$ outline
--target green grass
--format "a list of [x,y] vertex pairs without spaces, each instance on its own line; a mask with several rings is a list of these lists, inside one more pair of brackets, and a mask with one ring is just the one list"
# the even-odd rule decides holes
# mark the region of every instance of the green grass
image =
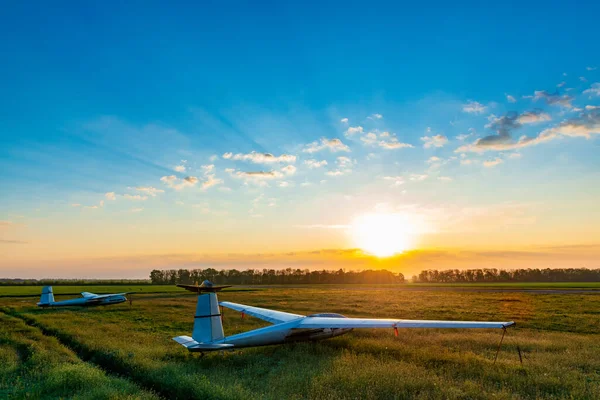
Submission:
[[28,326],[20,319],[0,313],[0,398],[17,399],[25,398],[40,399],[68,398],[85,399],[157,399],[155,395],[142,389],[126,379],[109,376],[96,366],[82,361],[71,351],[59,343],[55,338],[43,335],[39,330]]
[[[171,293],[139,295],[131,308],[128,304],[82,309],[37,309],[29,300],[7,297],[0,299],[4,317],[14,320],[44,338],[64,347],[84,365],[100,366],[112,375],[124,376],[139,397],[147,395],[149,389],[166,398],[265,399],[351,399],[362,398],[477,399],[600,398],[600,295],[463,292],[399,290],[395,287],[376,287],[370,290],[351,285],[330,287],[271,288],[263,291],[221,293],[219,299],[305,314],[323,311],[339,312],[349,316],[474,320],[516,320],[518,328],[509,330],[496,364],[493,359],[501,332],[494,330],[401,330],[398,338],[389,330],[357,330],[347,335],[319,342],[245,349],[240,352],[212,353],[200,359],[170,339],[175,336],[191,333],[196,296]],[[239,313],[225,309],[224,326],[228,335],[263,326],[265,322],[252,318],[241,319]],[[0,355],[9,367],[0,366],[1,382],[13,381],[11,366],[18,359],[19,349],[1,342]],[[73,388],[66,384],[50,393],[73,398]],[[524,352],[524,365],[519,364],[517,345]],[[5,330],[10,340],[19,334],[10,328]],[[32,377],[25,374],[21,381],[27,384]],[[70,364],[59,360],[57,366]],[[43,370],[39,376],[49,376]]]
[[[87,291],[97,294],[104,294],[128,292],[139,293],[190,293],[174,285],[81,285],[79,286],[53,286],[53,292],[55,296],[79,296],[81,292]],[[42,288],[42,286],[17,285],[15,286],[0,286],[0,297],[21,297],[40,296]],[[224,290],[228,291],[232,291],[249,290],[242,288],[233,288]]]
[[413,287],[468,287],[491,288],[505,288],[528,289],[600,289],[600,282],[530,282],[532,283],[524,282],[517,282],[495,283],[490,283],[411,283],[406,285]]

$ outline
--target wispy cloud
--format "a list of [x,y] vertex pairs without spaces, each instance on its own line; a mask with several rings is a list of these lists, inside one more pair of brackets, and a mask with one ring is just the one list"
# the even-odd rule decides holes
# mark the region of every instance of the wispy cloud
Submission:
[[327,149],[332,152],[337,152],[341,151],[346,152],[350,152],[350,148],[346,145],[339,139],[335,138],[333,139],[321,138],[320,141],[316,141],[308,144],[303,151],[309,153],[313,153],[318,152],[322,150]]
[[349,120],[347,119],[349,118],[343,118],[339,121],[342,122],[340,123],[347,124]]
[[319,168],[324,166],[328,164],[326,160],[322,160],[320,161],[313,159],[307,159],[309,160],[305,160],[304,163],[306,165],[311,169]]
[[480,103],[476,101],[469,101],[465,104],[464,104],[462,109],[464,112],[476,114],[480,114],[486,111],[487,107]]
[[383,115],[381,114],[376,113],[372,114],[368,117],[366,118],[374,120],[378,120],[383,118]]
[[186,170],[186,166],[184,165],[178,165],[174,167],[174,170],[177,172],[185,172]]
[[357,126],[355,127],[349,127],[345,132],[345,136],[348,137],[352,136],[356,134],[362,134],[363,132],[363,127],[361,126]]
[[411,174],[409,178],[411,181],[415,181],[417,182],[426,180],[428,177],[428,175],[426,174]]
[[105,198],[112,201],[116,200],[116,196],[115,192],[108,192],[106,193],[105,194]]
[[[439,134],[437,134],[438,135],[420,137],[422,138],[419,139],[424,142],[423,147],[426,148],[436,147],[437,148],[442,147],[449,142],[446,136]],[[428,132],[430,132],[430,130],[428,127]]]
[[543,100],[549,105],[556,105],[561,106],[565,108],[573,108],[571,103],[574,99],[573,97],[566,95],[561,95],[557,93],[550,93],[544,90],[540,91],[535,91],[533,96],[523,96],[527,98],[532,98],[534,101]]
[[505,94],[506,96],[507,101],[510,103],[515,103],[517,101],[515,97],[511,95],[507,94]]
[[294,163],[296,160],[296,156],[293,155],[283,154],[279,156],[275,156],[270,153],[261,153],[253,151],[250,153],[244,154],[242,153],[234,154],[230,152],[223,154],[223,158],[227,159],[245,161],[247,161],[258,164],[284,163]]
[[591,96],[600,96],[600,83],[596,82],[597,83],[593,83],[589,89],[583,91],[583,94],[587,94]]
[[141,212],[145,209],[143,208],[133,208],[129,210],[131,211],[129,212],[136,213]]
[[492,160],[487,160],[483,162],[484,167],[485,167],[489,168],[494,167],[504,162],[503,161],[501,158],[496,158]]
[[135,201],[144,201],[148,199],[148,196],[124,194],[123,197],[128,200]]
[[405,148],[410,148],[414,147],[411,144],[400,142],[397,138],[395,134],[386,131],[384,132],[370,132],[360,138],[365,145],[376,146],[387,150],[391,150]]
[[160,178],[161,182],[167,185],[167,186],[176,190],[181,190],[185,188],[194,186],[198,183],[199,179],[194,176],[189,176],[182,179],[178,178],[174,175],[164,176]]
[[488,127],[496,129],[498,135],[492,135],[479,139],[472,144],[461,146],[455,152],[482,152],[490,150],[501,151],[512,150],[535,145],[557,139],[561,137],[581,137],[590,138],[592,135],[600,133],[600,112],[597,110],[589,110],[575,118],[564,121],[554,127],[545,129],[535,137],[522,136],[515,142],[511,136],[511,131],[521,126],[518,121],[519,115],[514,113],[495,119]]
[[405,182],[404,177],[400,176],[384,176],[383,179],[387,181],[391,181],[392,182],[391,186],[393,187],[397,187],[403,185]]
[[149,187],[136,187],[135,190],[138,191],[142,192],[150,196],[155,197],[159,194],[164,193],[164,190],[155,188],[151,186],[147,186]]

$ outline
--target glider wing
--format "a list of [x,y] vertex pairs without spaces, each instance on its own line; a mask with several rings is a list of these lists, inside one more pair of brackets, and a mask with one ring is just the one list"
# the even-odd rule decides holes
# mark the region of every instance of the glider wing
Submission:
[[296,328],[391,328],[485,328],[489,329],[494,328],[507,328],[516,324],[513,322],[489,322],[467,321],[452,321],[420,320],[371,319],[365,318],[337,318],[307,317],[300,322]]
[[292,321],[301,318],[305,316],[296,314],[277,311],[263,308],[255,307],[239,304],[228,302],[219,302],[220,305],[269,322],[275,324]]

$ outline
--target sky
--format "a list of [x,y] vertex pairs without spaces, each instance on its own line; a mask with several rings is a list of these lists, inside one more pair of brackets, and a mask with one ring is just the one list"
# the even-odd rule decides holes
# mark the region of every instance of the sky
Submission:
[[[321,2],[317,4],[269,2],[131,2],[124,4],[65,2],[42,3],[8,2],[0,16],[0,203],[0,277],[146,278],[152,268],[303,268],[352,269],[385,268],[410,275],[424,269],[471,268],[600,267],[600,54],[596,37],[600,5],[592,2],[456,3],[399,4],[395,3]],[[394,252],[384,256],[371,249],[384,243]]]

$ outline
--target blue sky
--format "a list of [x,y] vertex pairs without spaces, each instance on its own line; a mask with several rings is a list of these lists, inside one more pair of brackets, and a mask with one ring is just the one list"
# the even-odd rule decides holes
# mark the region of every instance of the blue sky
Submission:
[[[404,213],[418,216],[413,229],[416,244],[423,247],[484,248],[560,245],[569,236],[571,244],[596,244],[600,231],[588,224],[600,220],[595,204],[599,198],[600,161],[598,140],[600,79],[597,27],[598,4],[557,2],[484,4],[479,2],[455,4],[337,3],[302,4],[258,3],[171,4],[156,2],[130,2],[120,5],[59,2],[47,5],[14,2],[5,6],[0,21],[1,80],[0,117],[0,233],[11,272],[49,261],[87,257],[236,252],[254,253],[354,247],[344,228],[358,215],[371,212]],[[263,153],[291,156],[283,161],[259,161]]]

